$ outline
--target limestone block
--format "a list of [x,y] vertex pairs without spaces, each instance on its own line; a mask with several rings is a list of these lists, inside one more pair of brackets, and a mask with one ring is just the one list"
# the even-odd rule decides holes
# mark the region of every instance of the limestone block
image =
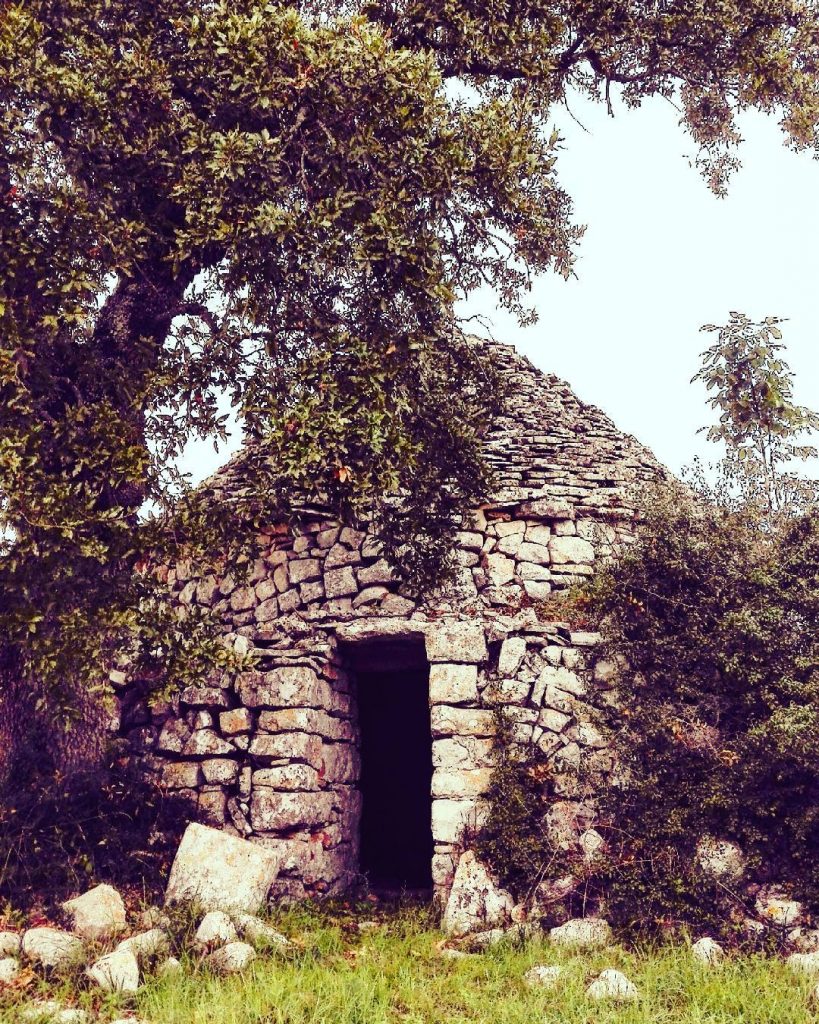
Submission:
[[84,1010],[77,1008],[64,1008],[58,1000],[36,1000],[19,1009],[19,1020],[27,1024],[89,1024],[88,1014]]
[[272,578],[265,578],[256,584],[255,589],[256,598],[260,603],[276,597],[277,589]]
[[523,535],[526,528],[526,523],[520,520],[506,521],[508,522],[499,521],[494,524],[494,530],[497,537],[502,538],[517,534]]
[[291,585],[295,585],[320,578],[322,571],[322,562],[317,559],[302,559],[289,562],[289,576]]
[[234,735],[248,732],[252,729],[253,720],[251,712],[246,708],[239,708],[223,712],[219,716],[219,723],[221,732],[226,735]]
[[294,588],[285,591],[279,595],[279,609],[282,614],[286,614],[294,611],[300,607],[302,603],[300,594],[298,589]]
[[510,894],[498,886],[485,867],[478,859],[473,851],[466,851],[460,857],[452,887],[443,915],[441,927],[446,934],[453,936],[461,936],[503,927],[510,923],[514,902]]
[[137,991],[139,987],[139,966],[134,953],[129,950],[118,949],[102,957],[86,970],[87,977],[106,992],[117,992],[132,993]]
[[533,580],[524,580],[524,589],[527,596],[530,600],[538,602],[546,600],[550,595],[552,591],[552,586],[549,582]]
[[223,689],[216,687],[201,687],[191,686],[184,689],[180,695],[180,700],[182,704],[194,707],[226,708],[229,704],[227,694]]
[[495,550],[499,553],[513,557],[518,557],[520,548],[525,542],[524,534],[521,530],[521,532],[505,536],[498,540]]
[[190,737],[191,731],[183,719],[171,718],[164,725],[157,740],[157,750],[161,752],[181,753],[185,744]]
[[400,616],[409,616],[416,609],[416,603],[409,599],[394,593],[390,593],[386,595],[381,603],[381,612],[384,614]]
[[303,732],[318,735],[334,741],[344,740],[349,741],[353,738],[351,722],[331,716],[322,710],[307,708],[288,708],[275,711],[261,711],[258,724],[260,729],[270,733],[283,732]]
[[376,585],[384,585],[395,582],[395,574],[387,561],[382,558],[371,565],[358,570],[358,582],[361,588]]
[[477,667],[473,665],[441,664],[434,664],[430,667],[429,686],[429,699],[431,704],[451,704],[474,703],[478,700],[477,677]]
[[160,928],[153,928],[134,935],[120,942],[117,949],[129,951],[135,956],[138,962],[167,953],[169,946],[169,938],[167,932]]
[[551,539],[549,546],[552,562],[556,564],[590,564],[594,562],[595,556],[594,549],[591,543],[577,536],[556,536]]
[[447,662],[473,664],[485,661],[487,657],[487,650],[482,624],[473,622],[454,622],[447,624],[436,624],[430,627],[426,636],[426,651],[429,661],[433,663]]
[[217,580],[212,574],[200,580],[197,585],[196,596],[196,601],[200,606],[209,607],[213,604],[219,589],[219,584]]
[[252,946],[244,942],[234,941],[215,950],[206,957],[205,962],[214,973],[225,975],[240,973],[246,969],[256,958],[257,954]]
[[463,799],[476,798],[484,795],[488,790],[493,772],[491,768],[469,770],[459,769],[436,769],[433,774],[432,781],[432,794],[434,798]]
[[806,975],[813,978],[819,977],[819,952],[805,953],[797,953],[790,954],[786,959],[786,964],[794,973]]
[[279,594],[286,592],[290,587],[289,563],[285,562],[281,562],[274,571],[273,578],[274,584]]
[[522,704],[528,700],[532,687],[530,683],[520,679],[512,678],[503,678],[492,683],[492,697],[500,703],[511,705]]
[[551,553],[551,546],[542,545],[526,542],[520,545],[516,554],[517,559],[520,561],[542,565],[548,565],[552,562]]
[[459,531],[456,536],[456,544],[461,548],[467,550],[480,552],[483,546],[484,541],[484,537],[482,533],[470,531]]
[[252,777],[252,787],[268,787],[272,789],[290,791],[315,791],[319,789],[319,778],[318,771],[309,765],[296,763],[288,765],[254,771]]
[[304,761],[316,768],[320,768],[322,759],[322,743],[319,736],[300,733],[279,733],[274,735],[258,734],[252,739],[249,750],[250,755],[257,758],[268,760],[281,760],[285,761],[296,760]]
[[61,907],[71,921],[71,930],[81,938],[90,941],[101,941],[109,939],[123,931],[126,926],[126,918],[125,905],[119,892],[110,885],[100,884],[78,897],[64,902]]
[[543,497],[526,502],[521,505],[519,511],[520,515],[526,518],[552,520],[558,519],[566,520],[575,518],[575,510],[573,505],[564,499],[552,497]]
[[432,746],[432,759],[434,768],[451,769],[461,768],[469,769],[493,767],[496,759],[495,742],[491,739],[486,739],[468,736],[434,740]]
[[199,782],[200,776],[199,764],[193,762],[176,762],[172,763],[164,763],[161,770],[162,782],[165,787],[172,790],[187,789],[195,789]]
[[325,597],[324,586],[321,580],[314,581],[302,584],[299,588],[300,595],[302,600],[305,604],[320,601]]
[[332,817],[333,805],[333,794],[328,792],[315,793],[299,792],[280,792],[264,787],[254,790],[251,800],[250,819],[253,830],[263,832],[291,830],[297,828],[309,828],[328,823]]
[[359,587],[351,567],[333,569],[324,573],[324,586],[326,597],[332,599],[357,594]]
[[203,918],[194,936],[194,944],[201,949],[212,949],[237,940],[237,934],[230,917],[224,911],[209,911]]
[[244,586],[234,590],[230,597],[230,606],[232,611],[237,612],[245,611],[250,609],[255,606],[256,600],[255,589],[251,586]]
[[[553,524],[553,531],[556,536],[572,536],[578,534],[577,527],[573,521],[558,521]],[[594,538],[583,538],[586,539],[591,540]]]
[[535,544],[547,547],[551,540],[552,531],[549,526],[541,525],[536,526],[527,526],[525,534],[525,538],[526,542]]
[[351,527],[343,527],[339,538],[341,542],[351,548],[361,548],[365,541],[369,539],[366,533]]
[[432,879],[435,886],[442,887],[446,887],[450,886],[454,876],[455,870],[454,858],[452,854],[447,852],[439,852],[433,855],[432,864]]
[[570,641],[573,646],[578,647],[593,647],[599,645],[603,639],[599,632],[581,631],[572,631],[570,634]]
[[225,758],[216,758],[207,760],[202,762],[202,771],[206,782],[210,784],[215,784],[228,785],[233,784],[238,776],[239,768],[237,762],[233,760]]
[[755,910],[759,917],[768,923],[781,927],[794,927],[799,925],[804,917],[804,907],[802,903],[793,899],[786,889],[777,885],[770,885],[763,888],[757,895],[755,901]]
[[518,637],[510,637],[503,642],[500,653],[498,667],[498,673],[502,676],[513,676],[520,666],[526,654],[527,647],[525,639]]
[[515,563],[513,559],[508,557],[504,554],[496,552],[487,556],[486,560],[489,583],[491,586],[498,587],[512,581],[515,576]]
[[544,566],[528,562],[519,562],[517,566],[517,574],[522,580],[527,581],[549,582],[552,578],[552,574],[550,569]]
[[357,608],[376,603],[386,596],[389,592],[388,587],[381,585],[365,587],[358,596],[353,601],[353,607]]
[[251,842],[196,823],[191,823],[186,830],[176,855],[171,871],[165,898],[166,903],[196,902],[206,910],[218,909],[230,912],[254,912],[264,905],[269,891],[278,874],[280,859],[274,852]]
[[190,757],[211,757],[235,753],[235,748],[229,742],[222,738],[212,728],[203,728],[193,732],[182,751],[183,755]]
[[569,715],[563,713],[550,708],[545,708],[541,710],[538,720],[538,724],[543,728],[555,733],[559,733],[567,726],[571,719]]
[[353,783],[358,780],[360,773],[360,755],[354,746],[346,743],[324,744],[322,759],[324,777],[327,782],[346,783]]
[[329,549],[335,544],[339,537],[340,529],[336,527],[320,530],[316,536],[316,543],[319,549]]
[[613,938],[611,928],[606,920],[599,918],[580,918],[573,919],[558,927],[550,929],[549,936],[552,943],[561,947],[574,950],[591,950],[603,948],[611,944]]
[[639,999],[639,992],[635,985],[621,972],[611,968],[603,971],[589,986],[586,991],[587,997],[596,1001],[607,1000],[618,1002],[633,1002]]
[[434,840],[438,843],[456,844],[462,841],[465,828],[473,829],[479,826],[485,821],[489,809],[483,801],[471,799],[452,800],[448,799],[435,799],[432,803],[432,832]]
[[61,969],[78,962],[83,955],[83,943],[79,938],[60,929],[49,927],[35,927],[24,932],[21,946],[22,952],[29,960],[46,968]]
[[460,708],[435,704],[430,711],[432,736],[473,736],[490,737],[495,734],[495,722],[493,713],[489,710],[480,709]]
[[545,682],[547,692],[551,690],[557,690],[563,693],[578,697],[586,696],[587,686],[583,679],[569,670],[561,666],[556,667],[548,664],[540,672],[539,682]]
[[260,603],[255,609],[254,615],[257,622],[262,623],[273,621],[278,617],[279,611],[279,601],[275,598],[270,598]]
[[606,739],[598,729],[591,723],[587,721],[582,721],[577,724],[576,737],[578,744],[583,747],[588,747],[594,749],[603,749],[608,745]]
[[328,552],[324,564],[325,569],[335,568],[354,565],[361,561],[361,556],[359,550],[352,550],[337,542]]
[[250,708],[260,707],[279,708],[299,706],[304,707],[327,708],[332,705],[332,694],[326,681],[320,678],[314,670],[307,666],[289,666],[273,669],[264,673],[252,672],[242,674],[237,681],[237,688],[243,705]]

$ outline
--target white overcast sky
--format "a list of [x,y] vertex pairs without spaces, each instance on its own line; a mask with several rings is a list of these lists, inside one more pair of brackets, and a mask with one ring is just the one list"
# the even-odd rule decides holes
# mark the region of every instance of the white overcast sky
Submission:
[[[558,163],[560,181],[575,201],[575,219],[589,227],[580,245],[576,280],[550,276],[539,279],[530,298],[541,320],[525,330],[495,306],[490,294],[480,294],[466,307],[491,319],[494,337],[514,343],[536,366],[565,378],[582,400],[602,407],[620,428],[647,444],[666,465],[677,471],[697,453],[713,458],[718,453],[695,431],[709,419],[703,386],[688,384],[711,337],[698,332],[702,323],[724,323],[733,309],[757,319],[770,315],[785,317],[786,358],[796,374],[796,401],[819,409],[819,256],[819,164],[809,153],[796,154],[786,148],[776,121],[757,114],[743,120],[742,168],[732,180],[727,199],[716,199],[687,159],[696,148],[678,125],[678,114],[669,103],[657,99],[635,111],[620,107],[612,120],[601,105],[576,102],[571,107],[582,128],[563,110],[554,118],[566,142]],[[196,481],[212,471],[227,455],[215,455],[211,445],[195,444],[184,461]]]

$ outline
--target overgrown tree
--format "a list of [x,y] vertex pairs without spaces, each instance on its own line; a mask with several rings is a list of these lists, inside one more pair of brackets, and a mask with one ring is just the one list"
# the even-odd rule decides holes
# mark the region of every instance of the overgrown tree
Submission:
[[[526,319],[522,298],[533,275],[551,268],[568,275],[579,233],[555,171],[559,136],[547,126],[555,107],[574,89],[611,103],[613,91],[631,105],[655,94],[678,99],[711,185],[719,193],[735,160],[736,116],[747,107],[778,112],[791,145],[817,148],[819,115],[819,13],[813,0],[679,0],[634,2],[481,0],[283,3],[263,0],[6,0],[0,7],[0,520],[4,537],[0,572],[0,670],[6,702],[33,693],[42,707],[71,705],[77,687],[105,686],[115,650],[125,647],[159,676],[200,669],[198,639],[167,610],[151,576],[139,570],[146,551],[204,542],[220,524],[200,521],[194,502],[179,502],[173,530],[138,518],[139,508],[178,492],[172,462],[190,436],[220,436],[219,396],[227,392],[250,438],[262,438],[270,458],[250,458],[248,484],[260,499],[222,527],[278,506],[292,487],[321,495],[349,517],[375,504],[392,556],[421,551],[415,576],[427,576],[458,513],[487,487],[476,438],[482,414],[493,399],[492,375],[454,331],[453,302],[488,282],[504,304]],[[10,719],[27,730],[25,714]]]

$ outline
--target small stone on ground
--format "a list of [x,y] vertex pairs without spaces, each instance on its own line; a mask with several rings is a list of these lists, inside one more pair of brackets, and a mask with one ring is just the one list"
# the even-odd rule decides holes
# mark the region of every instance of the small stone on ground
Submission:
[[135,955],[129,950],[119,949],[98,959],[86,972],[87,976],[106,992],[135,992],[139,987],[139,967]]
[[201,948],[213,948],[237,941],[236,930],[229,916],[221,911],[210,911],[202,920],[196,932],[194,940],[195,944]]
[[230,974],[242,972],[257,956],[256,952],[252,946],[246,943],[237,941],[229,943],[209,954],[205,962],[215,972],[221,974]]
[[73,933],[88,941],[104,941],[124,931],[126,926],[126,916],[124,903],[118,891],[110,885],[100,884],[77,898],[64,902],[61,907],[71,920]]
[[25,932],[21,946],[23,954],[33,962],[46,968],[61,969],[79,961],[83,953],[83,943],[79,938],[62,930],[50,927],[36,927]]
[[533,987],[540,987],[548,990],[557,987],[564,970],[561,966],[553,966],[537,965],[526,972],[523,976],[525,983]]
[[549,933],[550,939],[553,944],[569,949],[580,950],[589,950],[603,948],[612,943],[612,931],[608,922],[600,918],[580,918],[573,919],[558,927],[552,928]]
[[611,1000],[621,1002],[635,1001],[639,995],[637,988],[625,975],[614,969],[606,969],[589,986],[587,990],[587,997],[596,1000]]
[[710,937],[703,937],[692,945],[691,950],[693,957],[701,963],[709,965],[715,965],[721,962],[724,958],[725,954],[722,946]]

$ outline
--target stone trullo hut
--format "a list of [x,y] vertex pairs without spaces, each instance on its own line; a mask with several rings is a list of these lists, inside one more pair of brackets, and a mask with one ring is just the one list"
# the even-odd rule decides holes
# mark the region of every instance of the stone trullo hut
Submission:
[[[510,347],[491,343],[491,357],[512,382],[510,406],[485,434],[486,451],[497,472],[498,490],[477,512],[475,525],[457,536],[460,575],[455,588],[419,605],[404,596],[378,551],[377,540],[317,513],[295,527],[272,526],[247,584],[194,575],[184,563],[169,569],[181,602],[210,606],[224,621],[226,635],[258,655],[257,668],[232,683],[210,681],[184,691],[172,706],[124,716],[122,728],[150,770],[168,787],[190,797],[199,818],[281,851],[279,895],[303,896],[338,892],[362,874],[384,885],[446,889],[451,881],[464,828],[478,821],[494,760],[493,704],[506,706],[520,743],[535,743],[552,757],[556,770],[583,762],[594,771],[608,768],[604,739],[587,717],[594,635],[538,614],[538,603],[593,572],[594,563],[634,536],[633,494],[639,485],[664,473],[650,452],[618,430],[602,412],[579,401],[563,381],[539,371]],[[208,481],[215,502],[222,503],[241,482],[234,463]],[[567,773],[563,811],[584,819]],[[605,686],[606,670],[598,665],[597,681]]]

